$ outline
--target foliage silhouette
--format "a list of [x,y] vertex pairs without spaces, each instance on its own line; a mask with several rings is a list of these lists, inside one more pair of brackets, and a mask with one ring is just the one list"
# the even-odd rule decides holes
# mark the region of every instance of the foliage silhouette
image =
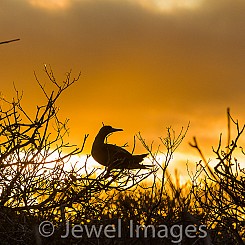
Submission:
[[[44,70],[50,83],[56,87],[50,94],[36,76],[36,80],[46,99],[46,104],[37,107],[36,114],[32,117],[23,108],[21,103],[22,95],[15,88],[16,96],[12,101],[7,101],[3,96],[1,100],[0,117],[0,223],[1,244],[128,244],[177,244],[178,234],[174,233],[164,237],[154,237],[160,226],[164,225],[169,228],[175,226],[182,227],[180,244],[244,244],[245,238],[244,231],[245,199],[245,172],[236,155],[238,149],[244,154],[243,148],[239,148],[238,143],[244,130],[237,121],[233,120],[228,109],[228,137],[227,144],[223,148],[221,136],[217,148],[212,148],[218,162],[213,170],[206,159],[195,138],[191,146],[199,152],[201,159],[196,165],[196,171],[192,175],[189,170],[190,181],[180,186],[178,174],[174,180],[168,169],[176,150],[183,140],[189,127],[183,128],[177,135],[171,127],[167,128],[167,133],[165,137],[161,137],[155,151],[155,145],[146,141],[140,132],[136,135],[134,145],[138,140],[144,147],[154,168],[145,170],[115,169],[102,171],[96,168],[88,168],[89,155],[82,164],[73,162],[72,157],[82,153],[88,136],[85,135],[81,147],[66,143],[65,139],[68,132],[68,121],[60,122],[58,110],[56,102],[67,89],[79,80],[80,74],[73,79],[71,72],[67,73],[64,82],[58,83],[51,68],[45,66]],[[90,228],[111,225],[118,226],[119,219],[122,226],[121,237],[107,238],[103,232],[98,238],[93,232],[92,238],[84,234],[78,238],[71,235],[62,238],[69,224],[69,230],[78,225],[83,225]],[[39,233],[39,224],[44,221],[51,221],[54,226],[54,232],[52,236],[45,238]],[[196,232],[194,237],[190,238],[183,231],[191,225],[197,226],[207,225],[205,237],[199,237],[200,232]],[[130,221],[139,228],[139,237],[129,237]],[[235,138],[231,139],[231,124],[235,126],[236,134]],[[165,158],[159,161],[159,154]]]
[[[80,74],[74,78],[71,77],[71,72],[67,72],[64,82],[58,83],[51,68],[48,68],[45,64],[44,69],[50,83],[54,85],[56,89],[49,94],[44,86],[35,74],[36,80],[43,93],[47,100],[46,104],[37,107],[36,114],[32,118],[23,108],[21,102],[22,96],[16,88],[16,97],[12,101],[8,101],[2,96],[1,100],[0,135],[0,212],[4,217],[1,222],[0,229],[6,236],[7,244],[16,243],[16,234],[21,233],[21,237],[31,237],[34,233],[36,241],[41,241],[42,239],[36,231],[39,223],[43,220],[50,220],[56,225],[58,230],[64,227],[66,219],[74,220],[78,218],[82,222],[86,221],[90,217],[89,212],[95,218],[102,212],[101,207],[112,198],[107,192],[115,190],[119,192],[130,188],[137,185],[143,180],[156,171],[155,169],[146,172],[121,170],[99,172],[99,169],[88,170],[87,163],[88,157],[82,166],[71,162],[71,157],[80,154],[83,150],[88,135],[84,135],[84,140],[81,148],[65,143],[64,138],[68,133],[67,120],[60,122],[58,115],[58,108],[55,104],[65,90],[66,90],[80,78]],[[14,221],[20,217],[24,217],[25,221],[29,220],[25,225],[27,230],[23,232],[18,227],[23,225],[20,220]],[[70,169],[68,171],[66,165],[70,165]],[[23,245],[28,242],[24,238]],[[11,224],[16,223],[17,227]],[[8,226],[8,221],[11,221]]]

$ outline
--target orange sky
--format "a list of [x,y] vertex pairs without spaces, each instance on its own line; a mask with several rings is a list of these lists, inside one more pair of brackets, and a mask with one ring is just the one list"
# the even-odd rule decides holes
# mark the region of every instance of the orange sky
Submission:
[[244,123],[245,57],[245,2],[241,0],[196,0],[176,1],[138,0],[24,0],[2,0],[0,12],[1,34],[0,42],[20,37],[21,41],[0,46],[1,93],[9,97],[13,96],[13,80],[18,89],[24,91],[24,104],[31,110],[44,99],[35,81],[33,70],[42,80],[43,76],[43,64],[50,64],[58,78],[63,78],[66,71],[73,69],[75,76],[80,70],[82,74],[81,80],[65,93],[59,103],[63,117],[70,118],[70,143],[81,144],[84,133],[90,133],[85,152],[89,153],[93,138],[103,123],[125,129],[117,139],[115,136],[111,139],[119,144],[127,142],[132,146],[133,135],[140,131],[149,142],[165,134],[165,128],[170,125],[178,131],[190,121],[191,125],[186,139],[179,150],[181,152],[188,152],[184,161],[192,154],[197,153],[187,145],[195,135],[208,153],[213,145],[217,145],[220,131],[226,133],[226,107],[230,107],[234,117]]

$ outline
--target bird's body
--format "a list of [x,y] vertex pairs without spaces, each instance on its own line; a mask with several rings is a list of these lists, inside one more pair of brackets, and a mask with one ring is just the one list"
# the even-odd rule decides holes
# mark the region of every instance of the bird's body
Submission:
[[110,144],[108,144],[104,142],[107,135],[117,131],[122,131],[122,129],[117,129],[113,128],[110,126],[103,126],[95,138],[92,148],[92,155],[95,160],[99,163],[109,168],[110,169],[145,169],[150,166],[138,164],[149,154],[136,155],[132,155],[131,153],[124,149],[118,146]]

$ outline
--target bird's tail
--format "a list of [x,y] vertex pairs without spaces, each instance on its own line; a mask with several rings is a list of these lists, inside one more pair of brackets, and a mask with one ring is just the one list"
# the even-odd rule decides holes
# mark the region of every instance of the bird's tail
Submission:
[[135,162],[139,163],[143,161],[143,159],[149,154],[143,154],[139,155],[133,155],[134,161]]
[[154,166],[152,165],[140,165],[139,163],[143,161],[144,159],[148,154],[142,154],[140,155],[135,155],[133,156],[134,160],[134,163],[136,163],[134,167],[140,169],[146,169]]

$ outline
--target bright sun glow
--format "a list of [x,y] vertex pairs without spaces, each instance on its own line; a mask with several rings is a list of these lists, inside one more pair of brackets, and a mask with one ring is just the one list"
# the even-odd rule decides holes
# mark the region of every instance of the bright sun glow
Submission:
[[67,8],[70,4],[71,1],[69,0],[29,0],[30,4],[31,4],[35,7],[43,8],[45,9],[52,10],[59,9],[63,9]]
[[201,4],[203,0],[149,0],[138,0],[137,2],[144,7],[150,9],[157,11],[169,12],[174,10],[177,9],[193,9],[197,8]]

